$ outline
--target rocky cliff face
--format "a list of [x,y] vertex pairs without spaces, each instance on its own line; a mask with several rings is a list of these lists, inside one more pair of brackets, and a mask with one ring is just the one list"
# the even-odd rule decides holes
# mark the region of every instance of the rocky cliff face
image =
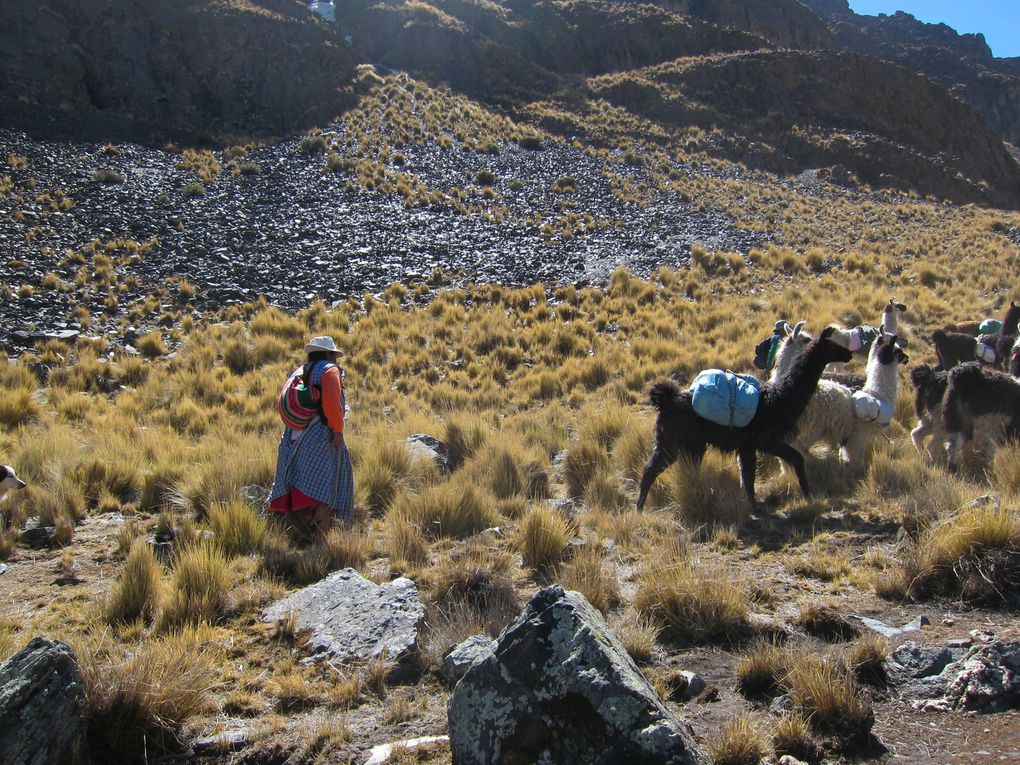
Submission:
[[737,136],[731,149],[747,163],[782,173],[838,163],[853,168],[863,180],[877,185],[911,187],[921,192],[1009,207],[1020,205],[1020,169],[997,135],[973,110],[924,77],[869,56],[832,52],[769,51],[687,60],[593,82],[593,94],[653,119],[673,125],[699,124],[707,128],[726,124]]
[[832,43],[831,36],[824,22],[814,13],[796,0],[656,0],[658,4],[684,15],[692,16],[723,27],[731,27],[761,37],[781,48],[810,49],[830,47]]
[[35,127],[48,118],[56,127],[69,122],[77,129],[92,124],[114,134],[159,132],[256,134],[281,133],[331,118],[349,101],[342,90],[352,71],[351,55],[337,44],[333,29],[295,0],[43,0],[37,3],[5,3],[4,22],[0,27],[0,108]]
[[828,22],[833,46],[844,50],[871,54],[902,65],[924,75],[973,106],[1004,139],[1015,144],[1020,143],[1020,62],[1016,59],[995,59],[982,34],[959,34],[945,24],[928,24],[900,11],[892,15],[864,16],[853,13],[845,0],[801,0]]

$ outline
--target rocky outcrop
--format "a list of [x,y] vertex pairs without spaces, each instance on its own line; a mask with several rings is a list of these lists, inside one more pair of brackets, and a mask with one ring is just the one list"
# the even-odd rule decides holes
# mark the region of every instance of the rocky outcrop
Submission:
[[925,647],[908,642],[895,651],[886,663],[886,671],[899,696],[909,701],[917,710],[942,712],[961,711],[988,713],[1020,708],[1020,640],[995,641],[971,647]]
[[731,27],[760,37],[781,48],[812,49],[828,47],[832,44],[831,35],[822,20],[797,0],[657,0],[659,4],[684,15],[693,16],[723,27]]
[[996,59],[982,34],[959,34],[946,24],[927,24],[904,12],[874,16],[859,15],[851,11],[846,0],[801,0],[828,22],[833,47],[855,52],[868,53],[899,64],[926,76],[972,106],[1005,139],[1015,144],[1020,143],[1020,62],[1016,59]]
[[389,660],[398,661],[408,657],[416,651],[419,630],[424,620],[424,608],[414,582],[402,577],[383,585],[375,585],[350,568],[333,573],[323,580],[274,603],[263,611],[263,620],[272,623],[293,621],[295,633],[308,636],[303,647],[313,654],[340,660],[369,660],[385,654]]
[[740,152],[742,146],[768,147],[738,158],[750,164],[785,173],[838,164],[845,165],[868,183],[879,186],[902,186],[962,202],[977,202],[1005,207],[1020,206],[1020,167],[1005,149],[1000,138],[974,110],[922,76],[870,56],[823,51],[811,52],[778,51],[740,54],[685,61],[593,81],[593,94],[669,126],[698,124],[707,128],[722,125],[729,133],[744,137],[728,153]]
[[81,756],[85,730],[84,691],[77,661],[72,649],[62,642],[36,637],[22,650],[0,665],[0,761],[6,765],[70,765],[83,761]]
[[40,129],[47,119],[58,133],[91,129],[103,137],[165,135],[278,134],[319,124],[338,114],[351,99],[344,91],[350,81],[353,61],[331,27],[299,3],[286,0],[248,0],[242,3],[224,3],[207,0],[160,2],[153,0],[43,0],[33,3],[7,3],[0,31],[0,111],[6,120]]
[[578,592],[565,592],[558,584],[537,593],[519,617],[506,628],[490,656],[474,663],[455,688],[448,705],[448,724],[453,761],[465,765],[500,762],[671,763],[689,765],[708,762],[692,738],[689,727],[671,715],[597,612]]

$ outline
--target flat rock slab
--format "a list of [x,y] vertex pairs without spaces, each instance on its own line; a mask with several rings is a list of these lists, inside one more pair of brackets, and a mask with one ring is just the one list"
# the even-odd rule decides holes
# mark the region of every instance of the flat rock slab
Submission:
[[415,582],[403,577],[379,586],[349,568],[333,573],[324,579],[272,604],[263,611],[263,620],[272,623],[287,620],[293,614],[297,630],[310,633],[304,646],[314,654],[340,660],[370,660],[384,654],[395,661],[416,651],[419,630],[424,620],[424,609]]

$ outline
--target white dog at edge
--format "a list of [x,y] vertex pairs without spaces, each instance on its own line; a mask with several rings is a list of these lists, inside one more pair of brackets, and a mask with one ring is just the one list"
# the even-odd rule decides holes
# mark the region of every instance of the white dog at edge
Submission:
[[13,468],[8,465],[0,465],[0,501],[6,498],[8,492],[15,489],[21,489],[25,487],[26,483],[18,478]]

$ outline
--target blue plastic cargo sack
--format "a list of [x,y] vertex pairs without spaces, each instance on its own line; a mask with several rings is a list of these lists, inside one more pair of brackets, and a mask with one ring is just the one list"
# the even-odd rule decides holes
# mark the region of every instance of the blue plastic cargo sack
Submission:
[[690,387],[693,408],[696,414],[717,424],[734,427],[745,427],[751,422],[757,410],[761,393],[761,383],[756,377],[748,375],[740,375],[727,371],[712,369],[700,372]]
[[1002,322],[996,319],[985,319],[979,326],[979,332],[982,334],[989,334],[1000,333],[1002,330]]

